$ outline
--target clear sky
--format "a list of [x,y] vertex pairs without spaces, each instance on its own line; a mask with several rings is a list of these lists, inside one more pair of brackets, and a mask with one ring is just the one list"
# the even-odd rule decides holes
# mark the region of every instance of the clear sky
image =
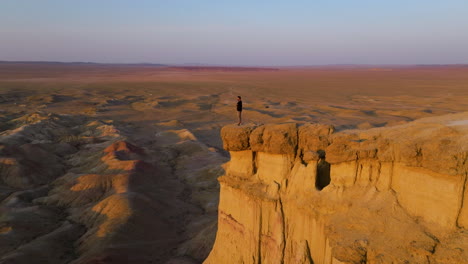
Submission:
[[468,63],[468,0],[260,0],[58,0],[0,0],[0,60],[90,61],[97,62],[136,63],[143,62],[176,64],[193,63],[235,65],[309,65],[332,64],[437,64]]

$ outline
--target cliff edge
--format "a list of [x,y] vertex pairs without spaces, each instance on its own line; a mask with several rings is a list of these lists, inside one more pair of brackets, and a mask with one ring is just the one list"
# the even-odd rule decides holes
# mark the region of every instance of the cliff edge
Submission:
[[224,147],[230,153],[231,159],[225,166],[226,174],[218,179],[221,185],[218,218],[218,230],[214,247],[204,263],[437,263],[468,263],[468,197],[467,193],[468,159],[468,112],[424,119],[395,127],[335,132],[332,126],[316,124],[297,125],[293,123],[264,125],[226,126],[221,131]]

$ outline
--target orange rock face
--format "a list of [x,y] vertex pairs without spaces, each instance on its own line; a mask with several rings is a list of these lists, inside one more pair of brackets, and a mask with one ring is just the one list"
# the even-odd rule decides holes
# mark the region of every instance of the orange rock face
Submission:
[[[468,168],[466,161],[468,147],[466,143],[468,127],[462,120],[468,120],[466,112],[432,119],[428,118],[395,127],[364,130],[351,130],[335,133],[332,126],[287,124],[258,126],[253,130],[249,127],[226,126],[222,131],[224,145],[231,154],[231,160],[226,166],[226,174],[219,179],[221,187],[217,235],[215,245],[205,263],[256,263],[428,263],[468,263],[466,224],[466,196]],[[247,147],[239,148],[238,139]],[[246,143],[246,134],[251,135]]]

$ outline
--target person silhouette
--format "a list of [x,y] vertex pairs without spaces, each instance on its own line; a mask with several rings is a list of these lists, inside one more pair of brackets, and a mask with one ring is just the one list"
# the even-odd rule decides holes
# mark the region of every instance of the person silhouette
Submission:
[[238,120],[238,126],[241,125],[242,121],[242,101],[241,96],[238,96],[237,99],[237,104]]

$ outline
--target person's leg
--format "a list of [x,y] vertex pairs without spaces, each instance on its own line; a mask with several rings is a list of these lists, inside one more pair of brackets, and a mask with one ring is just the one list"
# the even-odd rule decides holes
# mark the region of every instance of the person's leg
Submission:
[[242,111],[238,111],[238,124],[239,126],[242,122],[242,118],[241,115]]

